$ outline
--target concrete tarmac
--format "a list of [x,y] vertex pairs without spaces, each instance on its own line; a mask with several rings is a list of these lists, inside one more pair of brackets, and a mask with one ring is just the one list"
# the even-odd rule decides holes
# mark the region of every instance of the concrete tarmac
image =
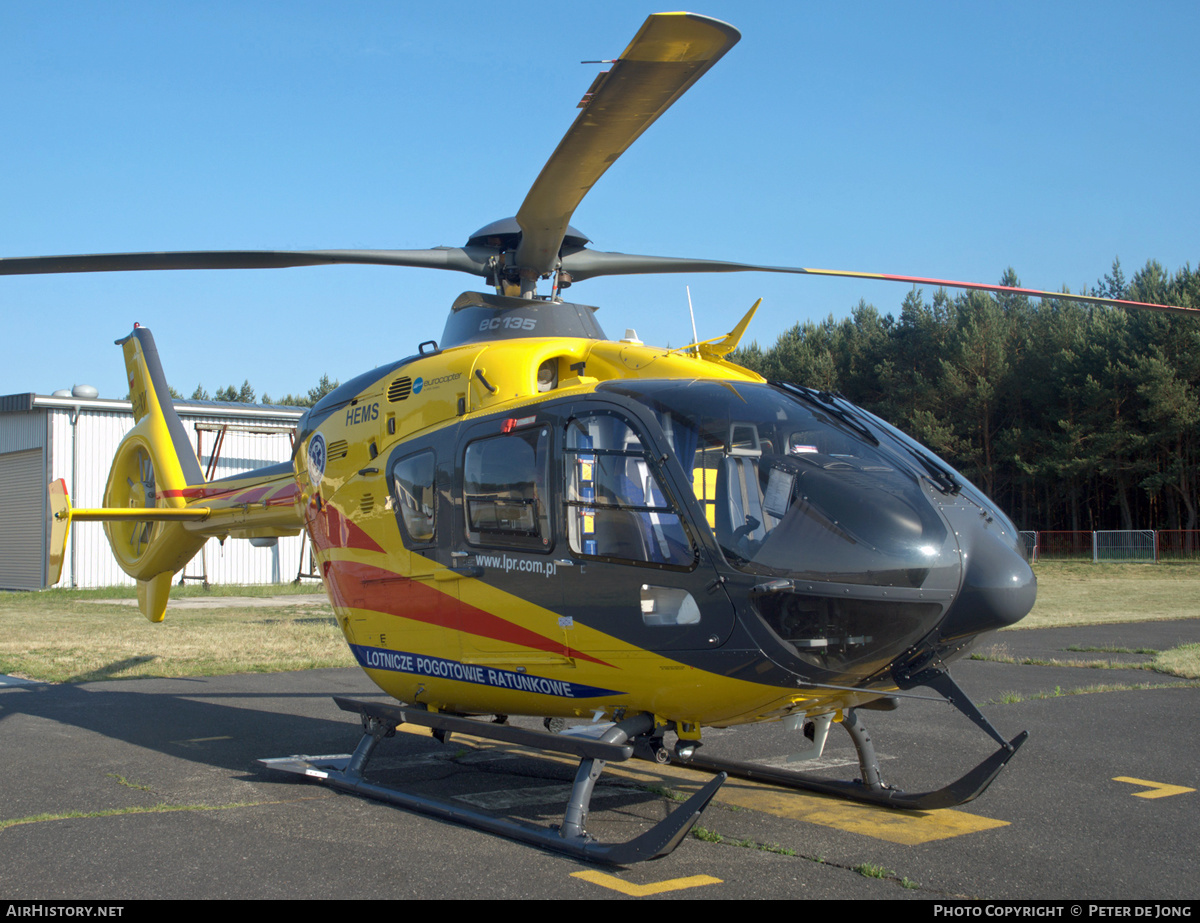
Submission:
[[[730,779],[699,822],[704,838],[690,837],[668,858],[623,869],[602,868],[263,770],[259,757],[350,752],[359,738],[358,717],[339,711],[331,695],[387,700],[358,669],[197,679],[109,681],[77,685],[17,684],[0,687],[0,895],[6,899],[268,898],[827,898],[940,899],[944,898],[1195,899],[1200,797],[1200,689],[1137,667],[1148,655],[1064,651],[1068,647],[1164,648],[1200,641],[1200,620],[1005,633],[984,640],[979,650],[1008,659],[1104,661],[1111,667],[963,661],[953,667],[955,677],[1007,738],[1028,729],[1031,738],[987,792],[956,811],[894,812]],[[574,766],[464,737],[443,745],[424,734],[400,733],[380,746],[370,777],[547,824],[558,819]],[[889,713],[865,713],[887,782],[916,792],[942,786],[996,749],[980,730],[943,702],[919,699]],[[627,839],[676,806],[662,792],[695,790],[702,777],[688,771],[633,762],[608,768],[599,786],[587,828],[602,840]],[[781,759],[798,746],[779,724],[705,733],[706,751],[748,760]],[[858,774],[849,739],[835,727],[820,771],[844,779]]]

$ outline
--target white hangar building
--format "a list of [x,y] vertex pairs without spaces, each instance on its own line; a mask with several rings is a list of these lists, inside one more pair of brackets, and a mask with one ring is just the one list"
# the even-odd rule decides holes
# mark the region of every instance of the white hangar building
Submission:
[[[0,589],[40,589],[47,578],[50,514],[47,487],[51,480],[64,478],[73,507],[101,507],[109,469],[119,443],[134,424],[130,401],[82,396],[45,396],[28,393],[0,396]],[[183,400],[174,402],[199,461],[210,480],[290,460],[296,423],[304,411],[295,408]],[[300,535],[281,538],[272,545],[257,547],[247,540],[210,540],[183,572],[185,579],[220,584],[276,583],[294,580],[301,570],[308,574],[307,545]],[[59,587],[97,587],[134,583],[116,564],[100,522],[73,523],[64,561]]]

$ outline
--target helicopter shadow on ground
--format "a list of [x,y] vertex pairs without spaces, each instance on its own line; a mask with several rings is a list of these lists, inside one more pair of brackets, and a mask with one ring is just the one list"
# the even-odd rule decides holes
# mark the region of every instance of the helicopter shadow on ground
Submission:
[[0,771],[16,782],[7,788],[7,817],[106,807],[124,801],[118,794],[142,783],[169,799],[185,798],[221,778],[228,782],[198,796],[204,799],[238,797],[236,779],[262,778],[256,758],[319,748],[352,749],[357,739],[357,722],[337,711],[328,696],[334,694],[374,695],[368,681],[357,670],[321,670],[318,685],[296,683],[290,674],[250,675],[209,679],[140,679],[64,685],[30,684],[0,689]]
[[[295,754],[351,753],[361,736],[358,716],[338,710],[332,695],[390,701],[357,669],[328,669],[302,673],[228,676],[211,679],[140,679],[65,685],[31,684],[0,689],[0,772],[15,782],[6,791],[4,817],[135,809],[154,803],[238,804],[292,796],[281,793],[281,785],[303,797],[333,797],[333,793],[301,778],[261,767],[256,760]],[[575,762],[540,758],[473,740],[452,737],[444,744],[427,735],[401,732],[381,743],[367,773],[371,781],[542,824],[559,822],[576,767]],[[673,806],[648,789],[605,777],[597,791],[595,809],[604,811],[604,838],[623,839],[665,816]]]

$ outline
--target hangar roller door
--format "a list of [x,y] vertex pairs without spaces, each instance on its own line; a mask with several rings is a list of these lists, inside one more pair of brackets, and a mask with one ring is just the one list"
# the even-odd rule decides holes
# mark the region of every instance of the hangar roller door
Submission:
[[46,492],[42,448],[0,454],[0,587],[12,589],[38,589],[43,587],[45,560],[45,498]]

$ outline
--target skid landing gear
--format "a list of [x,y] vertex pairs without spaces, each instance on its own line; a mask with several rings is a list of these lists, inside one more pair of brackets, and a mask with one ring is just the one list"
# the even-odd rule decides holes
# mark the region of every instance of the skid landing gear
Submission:
[[921,793],[910,793],[888,787],[882,780],[874,745],[857,709],[847,709],[841,723],[853,740],[860,766],[860,779],[852,782],[825,779],[804,773],[755,764],[698,755],[696,750],[687,755],[677,751],[674,759],[687,767],[824,794],[832,795],[859,802],[906,810],[932,810],[955,807],[974,800],[986,789],[1029,737],[1025,731],[1006,742],[948,674],[932,673],[921,677],[921,683],[937,690],[955,707],[1002,745],[996,752],[954,782],[939,789]]
[[[585,825],[594,788],[607,762],[628,760],[635,750],[629,740],[653,731],[653,718],[642,714],[614,724],[599,740],[564,736],[429,712],[422,707],[391,705],[334,697],[340,709],[360,713],[365,731],[354,754],[331,756],[297,756],[257,761],[268,768],[304,775],[336,789],[370,797],[408,809],[598,863],[623,865],[666,856],[682,841],[727,777],[722,771],[669,816],[629,842],[613,844],[600,843],[586,832]],[[561,825],[548,829],[486,814],[466,807],[372,783],[363,777],[368,763],[379,741],[394,734],[401,722],[424,726],[442,734],[462,733],[546,751],[571,754],[581,759]]]

